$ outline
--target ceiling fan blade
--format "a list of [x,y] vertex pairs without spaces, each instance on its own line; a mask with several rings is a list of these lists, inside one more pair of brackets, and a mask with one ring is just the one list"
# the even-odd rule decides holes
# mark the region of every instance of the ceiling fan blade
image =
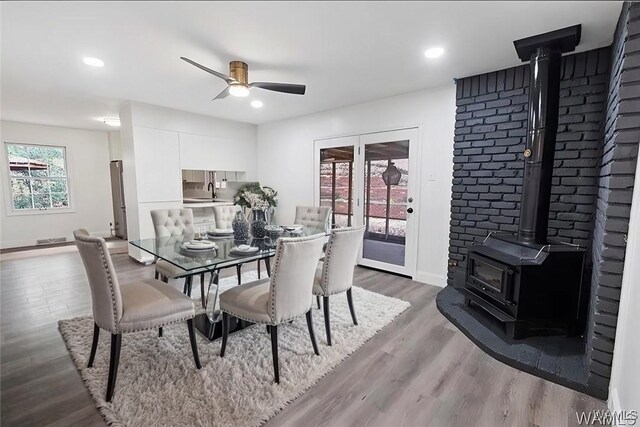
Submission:
[[225,89],[214,98],[211,100],[214,101],[220,99],[227,98],[225,97],[229,96],[229,87],[228,85]]
[[235,81],[235,80],[228,76],[224,74],[218,72],[202,65],[185,57],[179,57],[183,60],[209,73],[224,80],[228,83],[231,83]]
[[286,93],[300,95],[304,95],[306,90],[306,85],[283,83],[261,82],[252,82],[249,86],[273,91]]

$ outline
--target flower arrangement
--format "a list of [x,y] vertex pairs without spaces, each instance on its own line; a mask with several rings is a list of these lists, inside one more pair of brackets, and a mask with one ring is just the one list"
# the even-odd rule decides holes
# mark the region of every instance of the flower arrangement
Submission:
[[246,184],[240,188],[234,197],[234,204],[238,205],[244,208],[255,209],[261,209],[265,210],[277,206],[277,201],[276,197],[278,193],[272,187],[262,187],[258,182]]

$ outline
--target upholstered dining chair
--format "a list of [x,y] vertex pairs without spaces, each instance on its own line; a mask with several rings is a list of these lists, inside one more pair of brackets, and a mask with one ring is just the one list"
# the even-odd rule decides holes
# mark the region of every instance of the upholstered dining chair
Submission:
[[365,227],[361,226],[348,228],[336,229],[332,230],[326,246],[324,260],[318,264],[314,279],[313,292],[318,301],[318,308],[320,308],[319,298],[323,297],[324,318],[327,341],[328,346],[332,345],[331,337],[329,296],[336,294],[346,292],[349,307],[354,325],[358,325],[352,297],[352,286],[355,266]]
[[302,225],[313,232],[322,233],[327,233],[330,229],[330,222],[331,208],[327,207],[319,207],[297,206],[294,223],[297,224]]
[[[156,238],[178,236],[195,233],[193,213],[192,209],[161,209],[150,211]],[[170,279],[185,279],[183,292],[191,297],[192,281],[194,275],[200,275],[202,301],[205,302],[205,274],[206,270],[186,271],[165,260],[157,260],[155,278],[166,282]]]
[[232,229],[232,223],[235,217],[236,213],[240,211],[241,207],[237,205],[224,205],[220,206],[214,206],[213,211],[216,228],[221,229]]
[[324,240],[324,234],[303,237],[283,238],[278,240],[271,278],[252,282],[232,288],[222,293],[220,297],[220,307],[223,316],[222,321],[223,335],[220,356],[224,357],[228,338],[231,316],[254,323],[265,324],[270,332],[275,381],[279,384],[278,337],[278,325],[291,321],[300,316],[305,315],[314,353],[319,354],[312,323],[312,291],[314,272],[316,268]]
[[[232,223],[236,215],[241,209],[241,207],[237,205],[224,205],[222,206],[214,206],[213,211],[216,227],[219,229],[232,229]],[[241,284],[242,277],[241,276],[241,272],[243,264],[237,264],[236,269],[238,284]],[[261,278],[261,272],[260,259],[257,262],[257,268],[258,278]],[[264,260],[265,264],[269,262],[269,259],[265,258]]]
[[84,229],[74,230],[75,242],[83,262],[91,290],[94,325],[93,339],[88,364],[89,369],[93,366],[99,339],[100,328],[111,332],[111,347],[106,399],[110,403],[114,392],[120,355],[122,334],[153,329],[160,329],[164,326],[183,321],[187,322],[192,351],[196,367],[201,368],[198,352],[193,321],[195,310],[193,301],[177,290],[155,279],[141,280],[123,284],[119,283],[105,240],[99,237],[93,237]]

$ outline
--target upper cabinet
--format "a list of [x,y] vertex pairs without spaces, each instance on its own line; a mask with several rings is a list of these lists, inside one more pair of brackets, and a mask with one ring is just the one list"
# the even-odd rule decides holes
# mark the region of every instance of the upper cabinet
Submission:
[[253,171],[256,169],[255,158],[256,147],[254,141],[248,141],[189,134],[180,132],[180,157],[181,169],[202,170]]
[[203,183],[208,182],[206,178],[206,172],[203,170],[182,170],[182,181],[188,183]]
[[138,202],[166,202],[182,200],[182,181],[180,161],[180,144],[179,137],[177,132],[148,128],[134,127],[136,177],[137,181],[138,197]]

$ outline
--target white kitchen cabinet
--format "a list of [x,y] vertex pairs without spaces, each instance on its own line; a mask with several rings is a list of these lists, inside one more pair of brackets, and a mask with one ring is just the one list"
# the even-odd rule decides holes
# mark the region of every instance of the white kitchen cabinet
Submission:
[[239,140],[190,134],[180,132],[180,160],[182,169],[205,170],[236,171],[252,171],[256,170],[255,157],[256,146],[254,141]]
[[182,180],[180,162],[180,146],[179,137],[177,132],[138,127],[134,127],[133,131],[135,144],[135,161],[138,197],[138,203],[153,202],[169,202],[182,200]]
[[182,170],[182,178],[183,182],[192,183],[203,183],[207,182],[206,177],[206,172],[202,170]]

